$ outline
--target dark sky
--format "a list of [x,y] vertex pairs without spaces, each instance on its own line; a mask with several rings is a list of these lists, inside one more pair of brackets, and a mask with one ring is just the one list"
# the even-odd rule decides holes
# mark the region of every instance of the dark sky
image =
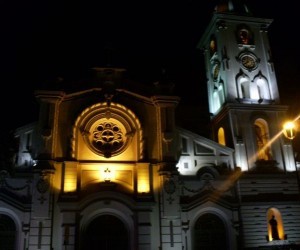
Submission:
[[[104,66],[108,63],[106,55],[107,47],[111,52],[111,65],[126,68],[132,78],[148,83],[154,82],[159,77],[159,73],[163,67],[175,84],[178,92],[183,93],[183,100],[198,99],[204,106],[207,102],[206,95],[206,84],[204,76],[203,58],[196,46],[210,18],[217,1],[210,0],[146,1],[89,1],[35,0],[31,1],[17,0],[4,1],[0,4],[1,32],[0,50],[2,98],[1,102],[3,113],[8,119],[8,123],[1,125],[7,128],[13,128],[33,121],[36,113],[36,106],[32,90],[42,88],[45,82],[60,76],[64,77],[77,74],[97,66]],[[298,61],[300,39],[298,33],[299,15],[293,1],[287,0],[283,2],[267,0],[247,0],[246,3],[255,16],[274,19],[269,32],[282,103],[293,106],[293,112],[298,112],[296,105],[300,99],[299,90],[300,65]]]

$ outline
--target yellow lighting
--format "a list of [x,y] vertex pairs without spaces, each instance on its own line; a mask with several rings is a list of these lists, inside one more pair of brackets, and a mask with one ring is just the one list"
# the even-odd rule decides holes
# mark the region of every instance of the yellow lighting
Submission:
[[72,163],[65,163],[65,168],[64,185],[64,192],[72,192],[76,191],[77,181],[77,165],[71,162]]
[[138,193],[149,193],[150,189],[149,191],[149,183],[145,180],[141,180],[143,181],[139,181],[138,188]]
[[283,133],[286,137],[287,138],[291,140],[295,138],[296,134],[296,127],[295,122],[291,121],[286,122],[283,126]]
[[106,168],[103,172],[104,181],[106,182],[110,182],[112,179],[112,173],[110,169],[108,168]]
[[75,184],[77,183],[73,182],[66,182],[64,186],[64,191],[67,192],[74,192],[76,189],[76,185]]
[[[285,237],[283,228],[282,223],[279,223],[278,228],[278,233],[280,240],[284,240]],[[268,231],[269,241],[273,241],[272,236],[271,229],[270,225]]]
[[149,170],[149,166],[147,164],[143,165],[142,164],[138,166],[137,177],[138,181],[138,185],[137,190],[138,188],[138,193],[149,193],[150,191]]
[[277,221],[278,237],[279,235],[280,240],[284,240],[285,238],[285,232],[284,230],[282,218],[280,214],[277,209],[273,209],[273,208],[268,211],[268,235],[269,241],[273,241],[272,236],[272,232],[271,227],[269,222],[273,214],[274,216],[275,214],[275,218]]
[[225,137],[225,133],[223,128],[221,126],[218,131],[218,140],[219,144],[226,146]]

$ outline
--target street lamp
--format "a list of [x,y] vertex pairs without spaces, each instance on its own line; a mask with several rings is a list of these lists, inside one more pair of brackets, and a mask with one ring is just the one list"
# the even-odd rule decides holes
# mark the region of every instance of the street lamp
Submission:
[[283,133],[287,139],[293,140],[295,138],[296,134],[296,125],[294,121],[290,121],[286,122],[283,126]]
[[[292,141],[295,137],[298,129],[297,122],[297,121],[299,118],[300,117],[296,117],[298,118],[292,121],[289,121],[285,123],[284,122],[283,129],[283,133],[285,136],[287,138]],[[299,193],[300,193],[300,179],[299,175],[298,166],[295,155],[294,156],[295,163],[296,177],[297,177]]]

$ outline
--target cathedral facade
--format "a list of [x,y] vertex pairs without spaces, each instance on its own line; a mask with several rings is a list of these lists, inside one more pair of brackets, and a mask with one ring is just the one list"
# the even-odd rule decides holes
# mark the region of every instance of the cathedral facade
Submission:
[[92,83],[86,82],[84,89],[68,91],[56,90],[39,90],[34,93],[40,105],[39,121],[18,128],[14,133],[19,145],[15,160],[14,175],[2,170],[0,177],[0,249],[11,250],[70,250],[99,249],[140,250],[261,249],[300,249],[300,204],[299,179],[292,144],[282,133],[282,122],[286,120],[288,107],[281,104],[267,32],[272,20],[252,16],[246,7],[234,5],[230,2],[217,6],[198,46],[204,52],[207,83],[207,91],[212,135],[209,139],[176,124],[176,110],[181,98],[172,94],[172,83],[164,81],[156,82],[153,91],[143,93],[127,88],[123,81],[124,69],[110,67],[94,68],[96,78]]

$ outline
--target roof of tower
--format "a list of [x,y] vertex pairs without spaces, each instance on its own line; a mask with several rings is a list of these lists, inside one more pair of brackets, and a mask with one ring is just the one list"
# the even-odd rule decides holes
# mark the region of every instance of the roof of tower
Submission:
[[220,13],[231,13],[245,15],[252,15],[247,6],[240,0],[221,0],[215,7],[215,12]]

